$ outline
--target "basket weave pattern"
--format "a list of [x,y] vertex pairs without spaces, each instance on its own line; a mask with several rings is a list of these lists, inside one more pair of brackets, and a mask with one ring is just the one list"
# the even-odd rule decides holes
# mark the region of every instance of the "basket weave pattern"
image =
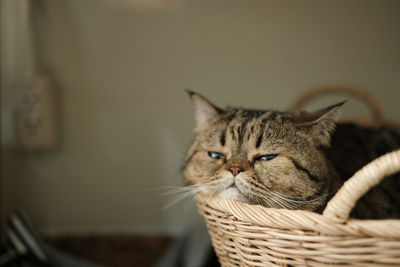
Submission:
[[370,188],[380,182],[383,178],[400,170],[400,150],[385,155],[367,165],[348,180],[328,204],[323,215],[308,211],[266,208],[258,205],[250,205],[233,200],[217,198],[199,194],[196,197],[200,213],[204,216],[216,252],[222,266],[325,266],[330,265],[375,266],[400,266],[400,220],[361,220],[349,219],[348,215],[358,199]]

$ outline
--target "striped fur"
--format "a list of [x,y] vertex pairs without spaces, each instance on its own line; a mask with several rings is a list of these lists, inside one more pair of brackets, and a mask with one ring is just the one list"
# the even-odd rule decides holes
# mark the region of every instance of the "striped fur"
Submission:
[[[390,151],[400,148],[400,135],[395,131],[387,127],[373,128],[362,127],[352,124],[336,124],[339,110],[343,102],[314,112],[283,112],[268,110],[256,110],[240,108],[230,108],[222,109],[215,106],[201,95],[191,92],[196,121],[196,137],[187,154],[183,171],[183,176],[186,184],[191,185],[196,191],[269,207],[291,209],[304,209],[321,212],[328,200],[347,179],[363,166],[375,158]],[[352,212],[352,217],[373,219],[386,218],[400,218],[400,174],[387,179],[363,197]]]
[[326,201],[327,196],[336,189],[334,183],[335,172],[319,148],[329,143],[329,135],[333,128],[335,116],[340,106],[333,106],[321,112],[313,113],[298,112],[294,113],[268,110],[256,110],[240,108],[217,108],[202,96],[192,92],[191,95],[195,111],[197,136],[188,152],[183,170],[183,175],[187,184],[197,186],[204,192],[224,197],[237,199],[249,203],[279,208],[320,210]]

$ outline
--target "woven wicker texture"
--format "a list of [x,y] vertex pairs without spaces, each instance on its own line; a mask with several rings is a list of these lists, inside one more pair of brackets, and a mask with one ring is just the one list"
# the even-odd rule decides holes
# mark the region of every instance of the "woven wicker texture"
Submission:
[[380,106],[375,98],[369,92],[364,89],[359,87],[342,85],[332,85],[328,86],[317,87],[307,90],[302,94],[299,95],[292,103],[289,108],[291,110],[298,110],[302,108],[307,102],[311,102],[312,99],[320,98],[321,96],[328,95],[334,95],[343,94],[351,96],[352,98],[360,100],[363,103],[369,108],[371,115],[372,122],[375,124],[382,124],[384,120],[383,113]]
[[[294,100],[289,106],[289,110],[298,110],[302,109],[305,105],[313,100],[329,95],[347,95],[354,99],[356,99],[365,104],[368,108],[370,112],[370,118],[366,118],[363,120],[350,120],[350,121],[364,126],[383,126],[385,125],[393,128],[400,132],[400,125],[397,121],[395,122],[386,120],[383,114],[383,112],[376,98],[372,95],[366,90],[362,88],[348,85],[327,85],[308,89],[303,93],[297,96]],[[344,120],[348,122],[349,120]]]
[[265,208],[257,205],[250,205],[233,200],[223,199],[199,194],[196,197],[200,213],[204,216],[216,252],[222,266],[325,266],[329,265],[362,266],[400,266],[400,220],[362,220],[348,219],[348,215],[358,199],[370,188],[380,182],[383,178],[400,170],[400,150],[385,155],[367,165],[348,180],[328,204],[323,215],[307,211]]

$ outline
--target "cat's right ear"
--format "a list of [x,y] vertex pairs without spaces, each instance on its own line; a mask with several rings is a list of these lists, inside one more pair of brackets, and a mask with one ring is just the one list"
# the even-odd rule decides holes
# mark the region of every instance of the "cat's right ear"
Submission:
[[297,126],[307,133],[308,136],[312,138],[313,142],[317,145],[329,146],[332,132],[334,131],[339,115],[340,109],[346,101],[333,105],[327,107],[310,113],[303,113],[303,116],[300,117],[300,122],[297,123]]
[[190,90],[186,89],[186,91],[189,95],[192,101],[192,105],[194,110],[194,114],[196,123],[196,129],[200,129],[207,125],[209,122],[223,112],[223,110],[219,108],[214,105],[207,99],[201,95]]

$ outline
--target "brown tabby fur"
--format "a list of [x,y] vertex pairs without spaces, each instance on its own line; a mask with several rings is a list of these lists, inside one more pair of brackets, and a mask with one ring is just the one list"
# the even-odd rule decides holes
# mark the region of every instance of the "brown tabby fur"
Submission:
[[[187,154],[183,174],[185,181],[194,191],[235,199],[252,204],[258,204],[268,207],[292,209],[303,209],[321,212],[329,199],[352,174],[375,157],[400,146],[400,136],[389,129],[363,129],[354,125],[340,124],[335,132],[336,120],[342,103],[325,108],[315,112],[284,112],[235,108],[220,109],[198,94],[189,91],[193,103],[197,125],[195,139]],[[396,190],[400,187],[398,179],[394,181],[388,180],[379,188],[373,190],[363,198],[353,212],[353,217],[364,218],[381,218],[400,217],[399,198]],[[386,137],[372,145],[370,136],[382,135]],[[213,153],[218,156],[214,158],[209,153]],[[369,154],[365,147],[369,147]]]

